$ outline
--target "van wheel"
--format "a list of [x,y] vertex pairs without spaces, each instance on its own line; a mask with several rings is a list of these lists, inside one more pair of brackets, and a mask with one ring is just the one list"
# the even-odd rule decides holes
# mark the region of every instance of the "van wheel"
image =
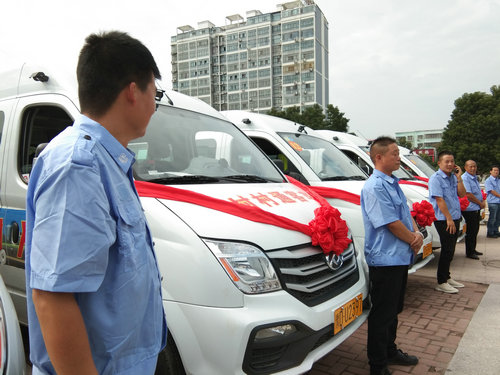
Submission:
[[155,372],[155,375],[184,375],[186,374],[177,348],[171,334],[168,334],[166,346],[158,355],[158,360]]

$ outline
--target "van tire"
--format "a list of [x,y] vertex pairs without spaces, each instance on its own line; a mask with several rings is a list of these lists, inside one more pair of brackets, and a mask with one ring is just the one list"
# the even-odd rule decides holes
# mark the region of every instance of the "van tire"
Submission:
[[167,339],[166,347],[159,353],[158,358],[157,367],[156,365],[155,375],[184,375],[186,374],[177,348],[175,343],[171,334],[169,332]]

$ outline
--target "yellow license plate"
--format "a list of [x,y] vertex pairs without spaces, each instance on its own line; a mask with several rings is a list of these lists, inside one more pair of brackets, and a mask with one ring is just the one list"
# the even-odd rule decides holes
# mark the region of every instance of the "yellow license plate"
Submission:
[[344,304],[343,306],[335,310],[334,315],[334,334],[336,334],[353,322],[356,318],[362,314],[363,297],[361,293],[357,297]]
[[424,245],[423,252],[423,259],[427,257],[428,255],[432,254],[432,243],[427,243],[429,244]]

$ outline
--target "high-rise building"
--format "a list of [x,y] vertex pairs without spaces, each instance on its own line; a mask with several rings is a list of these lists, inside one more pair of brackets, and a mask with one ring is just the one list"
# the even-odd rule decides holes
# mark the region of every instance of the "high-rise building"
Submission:
[[173,89],[182,93],[199,98],[218,110],[232,110],[236,109],[266,112],[273,107],[280,110],[299,105],[301,110],[316,103],[325,108],[329,103],[328,91],[329,85],[328,62],[328,23],[320,9],[312,0],[298,0],[277,5],[277,11],[264,14],[257,10],[251,10],[246,13],[246,20],[238,14],[226,16],[226,26],[216,26],[209,21],[199,22],[197,30],[188,25],[177,28],[177,35],[171,37],[172,73],[172,83]]

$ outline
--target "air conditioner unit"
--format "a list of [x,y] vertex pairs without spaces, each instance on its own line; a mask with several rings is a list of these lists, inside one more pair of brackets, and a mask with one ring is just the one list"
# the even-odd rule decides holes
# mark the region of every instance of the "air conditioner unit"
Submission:
[[307,90],[306,91],[305,89],[304,94],[307,94]]
[[299,92],[297,90],[295,93],[295,96],[298,96],[299,94]]
[[295,42],[299,42],[299,38],[295,38],[294,40]]

